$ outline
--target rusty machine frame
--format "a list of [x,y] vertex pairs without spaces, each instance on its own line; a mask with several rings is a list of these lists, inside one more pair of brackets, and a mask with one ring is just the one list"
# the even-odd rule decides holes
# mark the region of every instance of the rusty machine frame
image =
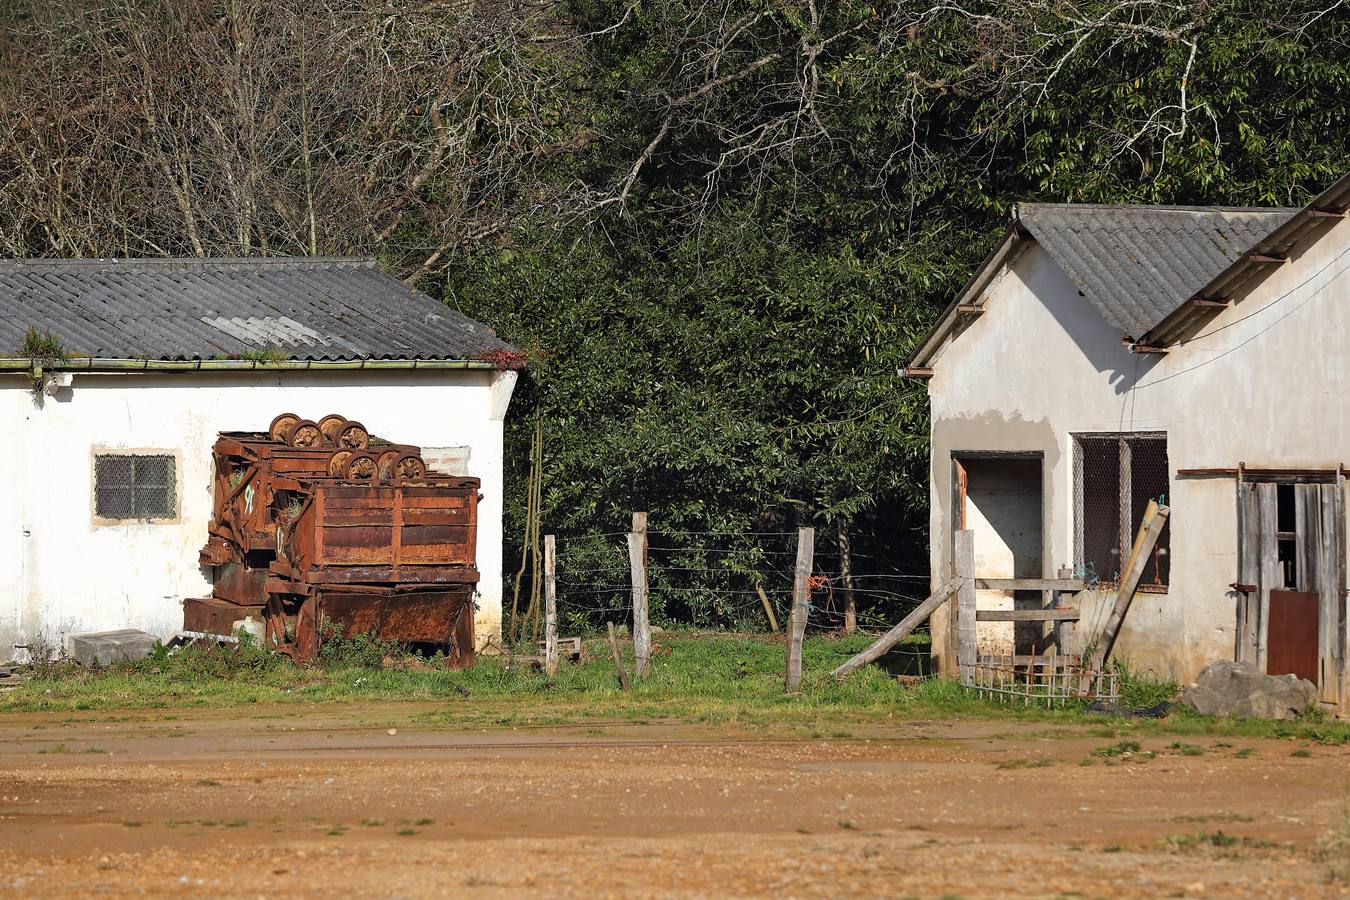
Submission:
[[383,640],[429,645],[445,650],[450,668],[469,666],[474,662],[473,595],[479,576],[475,563],[479,479],[444,475],[428,469],[418,447],[391,443],[370,435],[361,423],[333,414],[313,422],[288,413],[275,417],[266,433],[222,432],[214,447],[214,509],[200,562],[213,570],[213,596],[184,601],[185,631],[227,636],[250,615],[264,622],[264,645],[303,662],[314,659],[327,636],[366,633]]

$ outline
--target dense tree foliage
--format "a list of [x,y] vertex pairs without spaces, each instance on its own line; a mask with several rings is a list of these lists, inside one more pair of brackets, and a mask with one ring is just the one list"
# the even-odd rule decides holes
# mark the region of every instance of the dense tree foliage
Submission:
[[[803,0],[535,0],[523,3],[207,0],[170,4],[69,2],[8,5],[0,70],[0,246],[13,255],[376,252],[397,272],[490,324],[532,355],[510,422],[509,534],[522,532],[529,436],[538,417],[545,435],[544,522],[565,540],[624,529],[631,509],[650,509],[654,528],[720,534],[738,550],[701,583],[746,588],[764,568],[745,533],[851,521],[872,550],[915,570],[926,499],[924,394],[896,376],[906,352],[997,236],[1014,200],[1297,205],[1347,168],[1350,7],[1336,0],[950,0],[885,3]],[[572,558],[616,563],[612,539]],[[689,568],[713,567],[688,537]]]

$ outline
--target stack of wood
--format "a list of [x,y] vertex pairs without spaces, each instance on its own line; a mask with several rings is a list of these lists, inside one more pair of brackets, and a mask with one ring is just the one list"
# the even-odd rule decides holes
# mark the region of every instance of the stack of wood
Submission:
[[190,632],[231,636],[240,622],[251,617],[264,623],[264,645],[300,660],[313,660],[327,636],[368,634],[376,638],[442,649],[452,667],[470,666],[474,659],[472,595],[479,577],[475,559],[478,480],[432,472],[417,448],[372,437],[360,423],[333,414],[313,422],[288,413],[275,418],[267,432],[223,432],[215,445],[214,511],[200,561],[212,569],[214,589],[211,597],[185,600],[184,629]]

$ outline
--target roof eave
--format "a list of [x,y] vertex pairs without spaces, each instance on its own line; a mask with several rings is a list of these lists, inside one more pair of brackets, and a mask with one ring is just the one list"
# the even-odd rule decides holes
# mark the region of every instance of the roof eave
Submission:
[[458,359],[369,359],[347,360],[287,360],[203,359],[169,360],[86,357],[51,363],[38,363],[30,358],[0,358],[0,371],[29,371],[39,368],[50,371],[118,373],[206,371],[210,372],[271,371],[413,370],[492,370],[508,368],[491,361]]
[[1014,210],[1014,220],[996,247],[989,253],[968,282],[947,307],[904,363],[904,370],[918,370],[912,377],[927,377],[937,352],[943,346],[943,342],[970,314],[962,309],[982,305],[976,301],[981,300],[985,291],[993,280],[1011,260],[1024,244],[1033,240],[1016,219]]
[[[1250,281],[1271,271],[1269,263],[1253,256],[1284,256],[1310,233],[1350,211],[1350,173],[1337,181],[1287,221],[1258,242],[1232,264],[1141,337],[1138,343],[1163,347],[1169,346],[1182,339],[1194,322],[1210,320],[1216,313],[1216,307],[1197,304],[1196,300],[1230,300]],[[1334,214],[1332,219],[1327,218],[1327,213]]]

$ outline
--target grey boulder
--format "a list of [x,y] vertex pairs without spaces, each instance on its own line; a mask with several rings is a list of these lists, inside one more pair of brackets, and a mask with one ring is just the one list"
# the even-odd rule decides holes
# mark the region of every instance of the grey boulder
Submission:
[[71,657],[85,667],[106,666],[114,663],[141,659],[151,653],[158,639],[153,635],[134,629],[125,629],[113,631],[76,634],[69,636],[69,652]]
[[1291,719],[1304,712],[1317,701],[1316,685],[1293,674],[1267,675],[1251,664],[1231,661],[1216,661],[1206,666],[1192,685],[1185,690],[1180,703],[1200,715],[1225,717],[1252,717],[1272,719]]

